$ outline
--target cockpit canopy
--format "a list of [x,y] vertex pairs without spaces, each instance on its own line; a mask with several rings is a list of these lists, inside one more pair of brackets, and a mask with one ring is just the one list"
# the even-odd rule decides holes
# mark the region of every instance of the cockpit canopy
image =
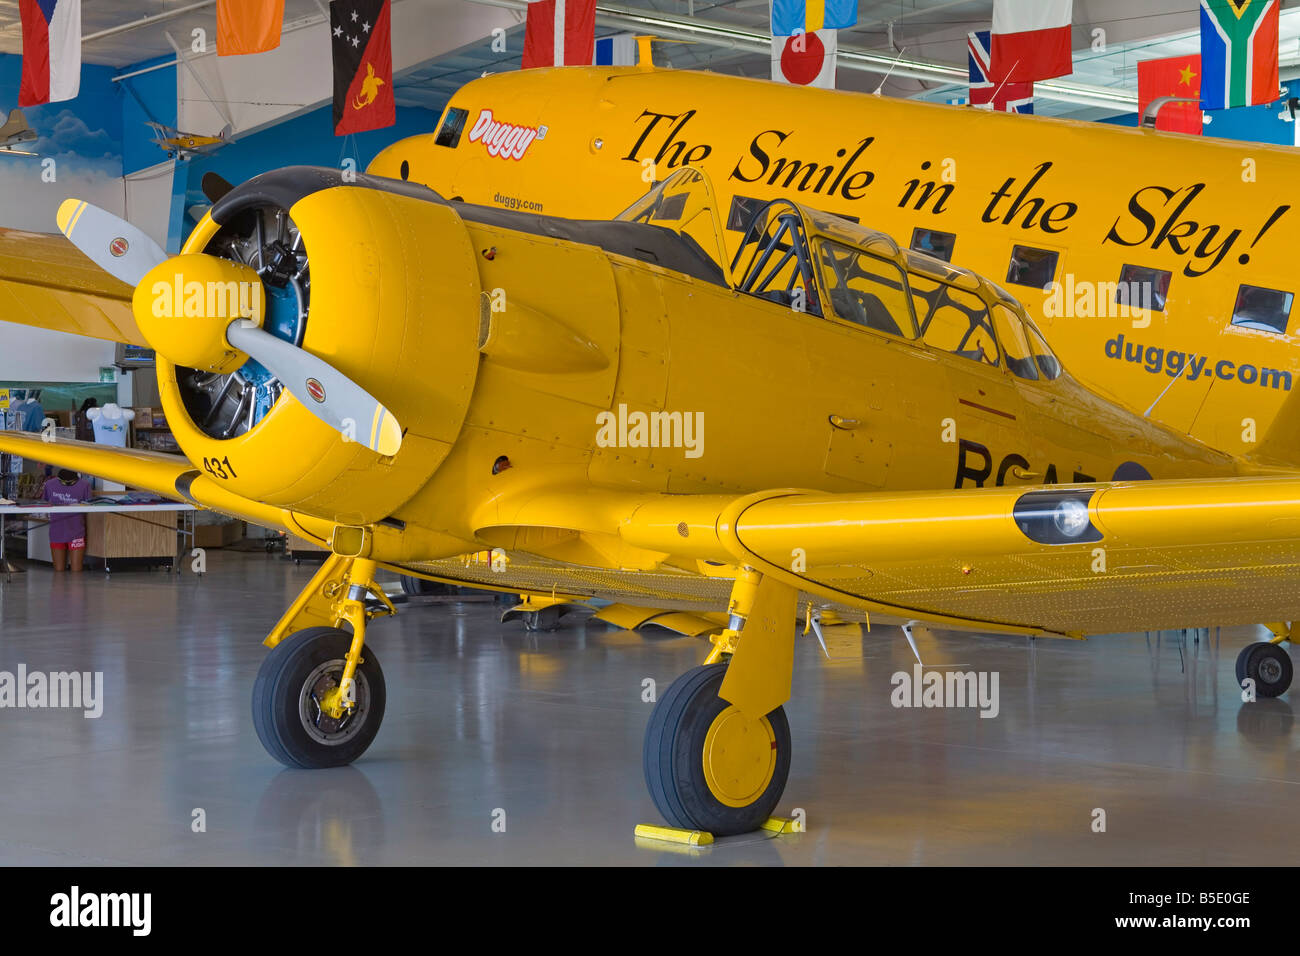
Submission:
[[785,198],[773,199],[755,210],[733,257],[727,262],[722,226],[711,184],[701,171],[687,167],[669,176],[617,218],[673,229],[694,252],[717,264],[736,290],[799,311],[869,329],[904,341],[914,341],[988,366],[1003,367],[1022,380],[1050,380],[1061,376],[1062,367],[1019,302],[1004,289],[972,272],[924,254],[900,248],[891,237],[829,213],[810,209]]

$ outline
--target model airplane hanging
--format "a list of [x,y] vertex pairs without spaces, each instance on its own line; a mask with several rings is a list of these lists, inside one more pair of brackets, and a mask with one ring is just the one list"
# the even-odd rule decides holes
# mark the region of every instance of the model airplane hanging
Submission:
[[194,156],[210,154],[231,141],[230,137],[232,128],[229,124],[215,136],[195,134],[183,132],[174,127],[152,121],[146,121],[146,125],[153,129],[156,135],[151,141],[162,148],[169,157],[185,160]]
[[[671,824],[725,835],[755,828],[775,809],[789,769],[790,735],[781,705],[790,695],[796,617],[919,621],[996,633],[1049,636],[1300,619],[1300,496],[1294,415],[1284,414],[1252,455],[1225,454],[1122,409],[1085,388],[1063,368],[1014,297],[974,273],[899,247],[874,230],[779,199],[755,208],[733,256],[707,176],[678,170],[615,221],[576,222],[452,203],[421,185],[300,166],[263,175],[223,195],[173,258],[127,223],[73,199],[60,210],[59,227],[105,274],[102,282],[51,283],[48,265],[6,257],[0,304],[10,320],[156,348],[159,393],[184,457],[2,433],[0,449],[173,496],[319,542],[333,553],[265,640],[271,648],[254,687],[254,726],[267,751],[290,766],[329,767],[356,760],[376,737],[386,689],[367,623],[395,610],[375,581],[376,569],[531,595],[525,611],[605,597],[617,619],[677,610],[712,641],[712,651],[658,700],[643,753],[650,796]],[[1263,696],[1286,691],[1291,659],[1275,642],[1246,648],[1238,667]],[[462,557],[493,549],[491,562]]]

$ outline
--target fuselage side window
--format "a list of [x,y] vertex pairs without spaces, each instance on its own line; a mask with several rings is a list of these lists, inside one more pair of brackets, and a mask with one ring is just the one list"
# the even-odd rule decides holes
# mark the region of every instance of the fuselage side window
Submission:
[[455,148],[459,143],[468,114],[467,110],[460,108],[449,108],[435,139],[435,144],[439,146]]
[[745,231],[759,208],[764,205],[764,201],[759,199],[737,195],[733,196],[726,223],[726,229],[730,231]]
[[1164,312],[1172,276],[1169,271],[1127,264],[1122,267],[1116,291],[1116,304],[1127,305],[1131,309],[1142,309],[1157,312]]
[[951,262],[955,247],[956,235],[951,233],[928,229],[916,228],[913,233],[910,249],[924,253],[946,262]]
[[913,273],[908,274],[918,315],[924,311],[926,316],[921,327],[921,336],[926,345],[992,366],[999,365],[998,350],[987,307],[979,296]]
[[821,279],[831,307],[838,318],[898,337],[913,339],[917,337],[916,321],[913,315],[905,274],[896,264],[845,245],[820,239],[817,243],[817,257],[821,271]]
[[1039,376],[1036,365],[1021,318],[1011,308],[1002,304],[995,304],[992,309],[995,329],[1004,354],[1007,368],[1017,377],[1029,380],[1037,380]]
[[1025,246],[1015,245],[1013,249],[1006,279],[1007,282],[1039,289],[1045,289],[1055,277],[1059,256],[1058,252]]
[[1293,300],[1293,293],[1241,284],[1236,300],[1231,321],[1232,326],[1282,334],[1286,333]]

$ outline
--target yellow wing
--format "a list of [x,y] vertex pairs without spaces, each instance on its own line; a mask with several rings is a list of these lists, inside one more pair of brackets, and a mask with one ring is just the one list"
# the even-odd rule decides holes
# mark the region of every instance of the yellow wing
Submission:
[[[616,554],[609,541],[679,565],[684,560],[747,565],[827,602],[891,616],[1012,633],[1040,633],[1066,636],[1300,619],[1300,477],[1287,476],[901,493],[827,494],[782,489],[741,497],[602,493],[535,495],[513,506],[498,501],[479,534],[497,545],[529,550],[529,542],[546,542],[542,529],[567,529],[589,539],[588,553]],[[557,538],[570,553],[577,553],[577,541]],[[626,554],[618,565],[636,573]]]
[[226,513],[265,526],[305,533],[289,512],[232,494],[210,477],[199,472],[189,460],[181,456],[136,449],[112,448],[90,442],[63,440],[49,442],[42,440],[40,434],[0,431],[0,450],[62,468],[66,468]]
[[64,237],[0,228],[0,318],[6,321],[112,341],[147,346],[131,314],[132,288],[110,276],[91,262]]

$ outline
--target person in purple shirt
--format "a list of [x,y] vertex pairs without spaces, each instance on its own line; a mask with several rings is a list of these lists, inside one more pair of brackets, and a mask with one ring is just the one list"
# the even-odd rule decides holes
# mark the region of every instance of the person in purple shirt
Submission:
[[[73,513],[55,513],[50,516],[49,532],[53,566],[56,571],[65,571],[69,565],[74,573],[82,571],[84,563],[86,525],[84,515]],[[42,490],[42,499],[52,505],[60,506],[77,505],[91,498],[91,485],[89,480],[68,469],[61,469],[57,476],[47,479]]]

